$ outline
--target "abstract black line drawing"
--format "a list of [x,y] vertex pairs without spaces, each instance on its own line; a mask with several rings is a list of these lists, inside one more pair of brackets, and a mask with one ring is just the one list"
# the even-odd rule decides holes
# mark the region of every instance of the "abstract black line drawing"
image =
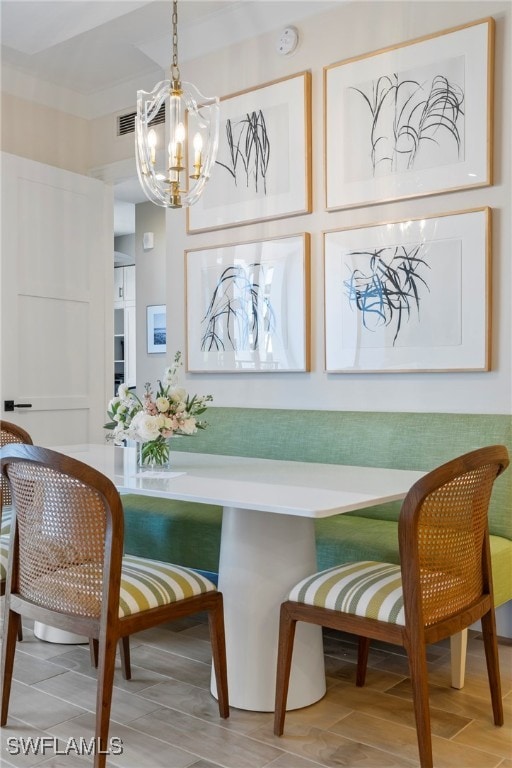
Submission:
[[216,164],[226,169],[233,179],[235,184],[244,183],[248,189],[253,184],[255,192],[262,191],[265,195],[267,191],[266,179],[270,160],[270,142],[264,115],[262,109],[247,114],[244,118],[238,121],[226,120],[226,139],[228,150],[229,162],[224,163],[217,160]]
[[395,173],[413,169],[420,150],[428,145],[443,145],[444,149],[451,146],[457,160],[460,156],[463,144],[464,126],[464,104],[465,96],[463,87],[441,74],[427,77],[421,81],[400,73],[380,76],[365,89],[357,87],[349,89],[360,95],[370,113],[369,139],[371,163],[374,177],[378,172]]
[[206,312],[202,320],[203,332],[201,338],[201,350],[205,351],[230,349],[235,351],[246,350],[257,351],[263,342],[260,336],[260,330],[264,331],[266,336],[276,331],[275,314],[268,294],[270,290],[270,281],[267,281],[265,268],[258,262],[246,265],[231,265],[223,270],[216,283]]
[[394,326],[393,346],[395,345],[403,323],[409,320],[414,308],[419,320],[421,295],[422,291],[429,291],[428,283],[421,273],[425,274],[430,267],[422,256],[423,244],[381,247],[370,250],[352,251],[346,255],[356,259],[367,258],[367,269],[351,268],[350,276],[343,282],[344,292],[353,308],[361,314],[363,326],[370,331],[381,325]]

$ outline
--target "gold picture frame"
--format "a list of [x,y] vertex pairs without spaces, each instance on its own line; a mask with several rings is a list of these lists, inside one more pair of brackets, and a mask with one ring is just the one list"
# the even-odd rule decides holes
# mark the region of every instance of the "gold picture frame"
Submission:
[[220,101],[220,134],[218,155],[209,180],[202,195],[193,206],[187,208],[187,233],[208,231],[310,213],[312,209],[311,176],[311,72],[305,71],[224,97]]
[[491,208],[484,207],[418,218],[335,230],[324,232],[325,370],[331,373],[375,373],[472,371],[489,371],[491,364],[490,322],[491,310]]
[[333,64],[324,68],[324,132],[325,204],[328,211],[375,204],[492,184],[493,138],[493,99],[494,19],[491,17]]
[[310,233],[303,233],[235,244],[186,250],[185,257],[187,370],[191,372],[279,373],[310,371]]

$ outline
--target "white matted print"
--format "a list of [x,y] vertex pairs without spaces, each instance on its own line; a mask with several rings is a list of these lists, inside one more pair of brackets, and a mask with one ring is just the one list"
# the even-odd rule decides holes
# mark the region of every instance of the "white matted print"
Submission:
[[148,354],[160,353],[166,353],[166,305],[151,305],[147,307],[147,350]]
[[195,204],[187,209],[187,232],[198,232],[311,212],[311,152],[310,148],[311,100],[311,73],[304,72],[296,75],[223,98],[220,102],[220,129],[218,154],[208,182],[202,195]]
[[494,19],[488,18],[468,25],[335,64],[324,69],[325,127],[326,208],[332,210],[433,194],[456,189],[489,185],[492,181],[492,104]]
[[186,251],[187,334],[187,370],[194,372],[276,372],[309,370],[309,266],[310,236],[306,232],[298,235],[231,245]]
[[490,208],[467,211],[324,233],[326,371],[331,372],[371,372],[489,370],[490,350],[489,340],[490,248],[489,242]]

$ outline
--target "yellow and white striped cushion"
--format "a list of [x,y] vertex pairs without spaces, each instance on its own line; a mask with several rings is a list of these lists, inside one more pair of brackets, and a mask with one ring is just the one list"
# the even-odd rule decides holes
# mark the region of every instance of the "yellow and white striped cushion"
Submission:
[[7,577],[7,566],[9,549],[10,539],[5,536],[0,536],[0,581],[5,581]]
[[11,525],[12,520],[13,510],[12,506],[4,506],[1,511],[0,532],[0,536],[6,536],[10,535]]
[[149,560],[131,555],[126,555],[123,559],[120,595],[119,614],[120,618],[139,612],[216,590],[216,586],[202,575],[188,568],[158,561]]
[[289,593],[289,600],[314,606],[326,608],[358,616],[370,618],[385,622],[404,625],[403,593],[400,566],[370,561],[362,561],[338,566],[307,577],[297,584]]

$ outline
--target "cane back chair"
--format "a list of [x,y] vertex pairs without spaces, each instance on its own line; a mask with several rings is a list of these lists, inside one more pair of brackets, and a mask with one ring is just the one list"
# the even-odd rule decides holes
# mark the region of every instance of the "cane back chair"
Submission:
[[494,480],[510,464],[505,446],[490,446],[463,455],[430,472],[412,486],[402,505],[398,526],[400,565],[364,561],[345,564],[307,577],[293,587],[286,602],[281,605],[274,732],[279,736],[283,734],[286,704],[296,622],[303,621],[352,633],[360,637],[356,684],[364,685],[370,638],[404,646],[408,655],[421,768],[433,767],[426,655],[426,645],[458,633],[481,618],[494,721],[496,725],[503,725],[503,712],[493,598],[487,512]]
[[[0,476],[0,498],[1,502],[0,509],[0,536],[4,537],[9,535],[12,512],[11,508],[12,500],[9,485],[4,476]],[[16,425],[0,419],[0,447],[13,443],[19,443],[32,445],[33,441],[28,432]]]
[[[0,475],[0,596],[4,595],[5,591],[11,525],[12,519],[12,500],[9,485],[3,475]],[[13,443],[32,444],[32,439],[27,431],[15,424],[0,419],[0,447]],[[18,633],[18,639],[23,640],[22,629],[20,622]],[[129,659],[127,663],[128,672],[125,671],[125,675],[129,673]]]
[[101,768],[105,765],[115,661],[116,645],[119,639],[153,626],[201,611],[208,612],[213,661],[217,682],[219,711],[222,718],[229,717],[222,595],[210,581],[190,569],[131,556],[122,557],[123,539],[123,512],[119,493],[108,478],[85,464],[45,448],[30,446],[6,446],[1,450],[2,470],[11,486],[15,510],[14,540],[7,581],[4,625],[3,674],[1,685],[1,725],[6,725],[16,643],[16,633],[22,615],[53,626],[98,640],[98,658],[95,742],[98,746],[94,760],[94,768]]

